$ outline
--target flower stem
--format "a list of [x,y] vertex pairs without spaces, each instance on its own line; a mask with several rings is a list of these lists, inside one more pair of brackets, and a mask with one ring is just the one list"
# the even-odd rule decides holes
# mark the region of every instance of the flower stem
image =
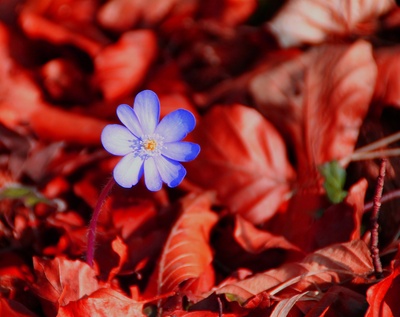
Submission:
[[98,199],[93,212],[92,217],[89,224],[88,234],[87,247],[86,258],[86,262],[93,268],[94,256],[95,246],[96,234],[97,222],[103,205],[107,197],[115,183],[114,179],[112,176],[106,185],[101,192]]
[[373,203],[373,208],[370,220],[371,222],[371,254],[373,262],[375,272],[375,276],[379,279],[383,277],[383,273],[382,266],[379,256],[378,237],[379,239],[378,232],[379,226],[378,222],[379,212],[381,204],[381,200],[384,183],[384,179],[386,171],[386,159],[382,159],[380,167],[379,174],[377,181]]

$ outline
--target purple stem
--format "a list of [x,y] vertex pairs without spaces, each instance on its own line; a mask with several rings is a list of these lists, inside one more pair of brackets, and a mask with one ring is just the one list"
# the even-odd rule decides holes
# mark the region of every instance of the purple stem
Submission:
[[101,192],[98,199],[93,212],[92,217],[90,221],[89,226],[87,245],[86,262],[92,267],[93,267],[95,247],[96,234],[97,222],[103,205],[108,195],[115,183],[114,179],[112,176],[106,185]]
[[379,237],[378,232],[379,226],[378,222],[379,212],[381,205],[382,191],[383,191],[385,172],[386,174],[386,159],[382,159],[380,167],[379,174],[377,181],[373,203],[373,208],[370,220],[371,222],[371,254],[375,271],[375,275],[377,279],[383,278],[383,271],[382,266],[379,255],[379,246],[378,248]]

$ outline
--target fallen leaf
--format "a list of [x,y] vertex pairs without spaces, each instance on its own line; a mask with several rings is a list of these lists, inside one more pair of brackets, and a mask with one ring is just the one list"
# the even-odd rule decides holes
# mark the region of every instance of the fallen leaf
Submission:
[[302,262],[285,264],[275,269],[260,273],[233,284],[224,286],[215,290],[216,294],[225,294],[230,298],[243,304],[252,299],[258,301],[256,296],[263,293],[274,295],[285,290],[286,288],[300,292],[311,289],[315,286],[320,289],[328,288],[333,285],[359,279],[367,279],[368,275],[373,272],[372,260],[367,246],[362,240],[355,240],[348,243],[334,245],[317,251],[305,257]]
[[[201,277],[204,272],[208,270],[213,258],[212,251],[209,244],[209,238],[210,230],[217,220],[217,215],[210,210],[211,204],[211,199],[210,194],[206,193],[201,195],[190,195],[186,197],[181,201],[182,209],[182,214],[171,229],[169,236],[164,245],[164,248],[160,257],[156,271],[153,278],[148,287],[151,290],[156,290],[156,295],[168,293],[172,291],[176,291],[181,283],[188,280],[195,280]],[[194,294],[197,291],[193,290]]]
[[288,251],[297,252],[301,253],[300,249],[296,246],[292,244],[288,241],[282,236],[277,236],[270,233],[266,231],[258,229],[251,223],[245,220],[239,216],[236,216],[236,220],[235,227],[234,236],[237,242],[248,252],[257,254],[269,249],[283,249]]
[[119,258],[119,262],[117,266],[112,268],[109,274],[108,278],[108,282],[111,282],[114,277],[120,272],[123,266],[126,261],[128,256],[127,251],[127,247],[123,242],[120,237],[116,236],[118,237],[116,239],[112,241],[112,248],[114,252],[118,254]]
[[200,10],[206,20],[210,19],[217,21],[228,26],[235,26],[240,24],[246,21],[254,12],[257,8],[257,1],[251,0],[246,1],[238,0],[227,0],[219,2],[211,1],[206,0],[201,2]]
[[[113,0],[105,3],[98,12],[98,19],[102,26],[115,32],[123,32],[127,31],[140,22],[144,21],[145,24],[150,25],[156,24],[163,20],[182,0],[167,0],[162,2],[155,0]],[[147,10],[150,6],[151,10]]]
[[364,315],[367,307],[367,303],[364,296],[350,289],[341,286],[335,285],[329,289],[315,305],[313,305],[312,309],[307,312],[306,317],[317,317],[340,316],[360,316]]
[[44,92],[49,100],[55,103],[80,104],[87,104],[96,97],[95,92],[90,85],[89,74],[84,72],[78,64],[67,58],[56,58],[58,59],[53,59],[46,63],[40,70],[41,81],[44,87]]
[[347,242],[361,238],[361,223],[364,212],[364,201],[368,183],[365,179],[362,179],[351,187],[347,196],[343,203],[333,205],[323,211],[323,214],[315,220],[312,226],[309,230],[313,239],[313,249],[317,249],[328,246],[335,243]]
[[[48,105],[44,105],[37,111],[32,112],[30,119],[30,124],[32,128],[42,139],[50,141],[63,141],[77,144],[90,145],[100,145],[100,135],[102,130],[108,122],[91,117],[57,108]],[[46,112],[46,116],[42,115]]]
[[386,277],[382,280],[376,284],[370,287],[367,292],[367,300],[370,306],[365,316],[368,317],[395,317],[400,315],[400,307],[398,304],[398,296],[400,292],[400,261],[394,261],[391,265],[392,272]]
[[57,257],[52,260],[45,260],[34,256],[33,262],[36,278],[36,280],[32,286],[37,296],[44,300],[43,305],[53,312],[57,312],[59,306],[64,306],[71,302],[79,299],[96,291],[99,287],[96,277],[96,273],[88,264],[78,260],[73,261],[62,257]]
[[[222,316],[217,312],[205,311],[195,311],[191,312],[180,310],[179,311],[175,311],[165,316],[168,317],[218,317]],[[223,313],[223,317],[237,317],[237,315],[235,314],[227,313]]]
[[400,80],[397,75],[400,68],[400,61],[399,54],[400,52],[398,48],[391,47],[389,48],[380,48],[374,51],[374,56],[377,64],[378,70],[378,74],[374,94],[374,100],[386,106],[393,106],[400,107],[400,95],[399,91],[400,87]]
[[309,233],[318,210],[325,209],[329,206],[323,187],[323,180],[317,168],[324,163],[345,158],[353,154],[363,121],[369,109],[376,79],[377,71],[370,44],[364,41],[358,41],[351,45],[325,45],[312,49],[298,58],[278,66],[273,70],[255,77],[250,88],[259,109],[270,121],[278,126],[289,143],[294,148],[297,176],[294,186],[294,195],[281,222],[277,226],[282,228],[286,238],[306,251],[312,250],[313,238]]
[[2,62],[0,65],[0,93],[2,97],[0,101],[0,122],[12,129],[19,125],[28,123],[33,112],[41,108],[43,103],[42,96],[40,89],[28,74],[11,57],[12,52],[10,49],[9,44],[14,35],[11,31],[2,24],[0,24],[0,58]]
[[363,120],[367,113],[374,89],[377,73],[377,68],[372,55],[372,48],[370,44],[364,41],[358,41],[351,45],[324,45],[313,49],[299,57],[281,65],[270,71],[255,77],[251,84],[250,89],[259,109],[272,123],[277,124],[295,147],[297,164],[297,169],[302,179],[302,172],[307,175],[318,166],[326,162],[342,159],[353,152]]
[[266,28],[274,34],[282,47],[289,47],[304,44],[314,44],[322,42],[326,40],[330,37],[339,36],[343,37],[358,34],[372,34],[377,28],[377,18],[382,15],[395,8],[395,2],[390,0],[374,1],[376,0],[358,0],[347,2],[340,0],[291,0],[286,3],[272,20],[266,24]]
[[100,44],[95,40],[83,35],[76,30],[71,30],[62,25],[47,19],[37,14],[29,12],[22,12],[19,17],[19,22],[22,29],[31,39],[43,39],[55,45],[67,45],[69,44],[77,47],[88,53],[89,55],[94,56],[99,53],[104,43]]
[[84,220],[78,213],[71,211],[64,212],[58,212],[51,215],[46,218],[46,224],[52,228],[62,228],[62,234],[59,240],[63,239],[65,243],[65,247],[68,251],[69,255],[78,256],[84,252],[86,248],[87,232],[87,228]]
[[17,317],[37,317],[37,315],[32,312],[21,304],[15,301],[4,298],[0,298],[0,315],[2,316]]
[[286,149],[281,137],[274,127],[255,110],[239,105],[225,107],[215,107],[202,120],[195,131],[193,138],[202,148],[198,158],[193,162],[187,164],[188,176],[192,182],[205,188],[216,190],[221,201],[229,207],[231,212],[239,214],[244,218],[254,223],[261,223],[272,217],[282,203],[287,199],[294,173],[286,155]]
[[271,317],[284,317],[289,316],[289,314],[292,309],[299,300],[300,300],[308,294],[308,291],[306,291],[286,299],[284,299],[278,302],[278,303],[274,308],[270,316]]
[[24,281],[28,281],[33,282],[33,276],[29,266],[24,261],[24,260],[15,253],[9,252],[3,252],[0,261],[0,280],[5,278],[9,276],[15,279],[19,279]]
[[147,317],[142,312],[143,303],[138,302],[131,299],[112,289],[101,288],[91,294],[75,301],[71,301],[67,304],[61,307],[58,312],[57,317],[93,316],[119,317],[124,316]]
[[94,1],[68,0],[55,0],[51,1],[43,0],[27,0],[24,6],[21,8],[23,12],[27,12],[34,13],[48,17],[53,21],[57,21],[61,24],[73,24],[86,23],[93,22],[95,13],[97,8],[97,3]]
[[94,80],[102,91],[106,100],[113,100],[124,97],[129,94],[133,93],[139,86],[145,77],[158,51],[156,37],[153,31],[149,30],[136,30],[127,32],[115,43],[108,46],[99,53],[94,60],[95,71]]

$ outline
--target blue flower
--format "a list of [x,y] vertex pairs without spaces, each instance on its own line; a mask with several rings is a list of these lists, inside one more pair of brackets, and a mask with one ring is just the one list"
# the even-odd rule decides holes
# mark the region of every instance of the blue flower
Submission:
[[200,151],[200,146],[194,143],[182,141],[194,128],[196,123],[194,115],[189,111],[181,109],[172,112],[159,121],[160,113],[160,104],[157,96],[152,90],[145,90],[137,94],[133,108],[125,104],[119,105],[117,109],[117,116],[124,125],[114,124],[107,125],[103,130],[101,136],[101,141],[104,147],[110,154],[124,156],[114,168],[113,175],[116,182],[122,187],[129,188],[137,184],[144,173],[146,188],[152,191],[161,190],[163,181],[170,187],[177,187],[186,175],[186,169],[178,162],[186,162],[195,159]]

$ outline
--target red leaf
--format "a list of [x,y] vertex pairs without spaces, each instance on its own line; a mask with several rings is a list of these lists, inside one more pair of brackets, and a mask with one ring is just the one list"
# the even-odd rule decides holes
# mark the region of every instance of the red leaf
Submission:
[[44,140],[56,141],[60,141],[60,140],[76,144],[89,145],[96,145],[100,144],[100,134],[107,122],[94,118],[80,114],[45,105],[44,104],[41,108],[31,114],[30,123],[35,132]]
[[28,265],[24,262],[22,258],[17,255],[16,253],[3,251],[0,260],[0,280],[6,279],[4,278],[9,277],[16,280],[17,279],[27,281],[33,281],[33,276]]
[[52,100],[57,102],[80,103],[87,103],[95,98],[95,93],[89,84],[89,76],[84,73],[77,65],[68,59],[62,58],[53,59],[45,64],[40,71],[41,78],[43,82],[45,92]]
[[361,221],[364,214],[364,204],[365,194],[369,183],[364,179],[363,179],[351,187],[345,200],[339,204],[333,205],[325,210],[320,218],[315,220],[311,229],[309,229],[313,238],[313,242],[312,249],[318,249],[336,243],[346,242],[362,238],[361,237]]
[[298,294],[286,299],[284,299],[278,302],[271,314],[270,317],[288,317],[291,310],[300,299],[308,294],[308,291],[302,293]]
[[[213,257],[211,249],[208,241],[210,230],[217,220],[217,215],[210,210],[211,204],[211,199],[209,194],[203,194],[199,196],[193,195],[185,197],[182,201],[182,205],[183,213],[172,228],[159,260],[157,270],[152,282],[149,286],[149,290],[156,290],[156,294],[158,295],[177,290],[177,288],[181,283],[190,279],[198,280],[208,269]],[[212,287],[213,282],[206,287]]]
[[392,271],[389,276],[388,276],[375,285],[370,287],[367,292],[367,300],[370,305],[365,317],[393,317],[400,316],[399,293],[400,295],[400,262],[395,260],[392,264]]
[[[218,317],[222,316],[220,314],[216,312],[206,311],[195,311],[191,312],[179,310],[180,311],[174,311],[174,312],[170,314],[170,316],[181,317]],[[223,313],[222,317],[237,317],[237,314]]]
[[214,1],[202,1],[202,7],[206,19],[212,18],[219,23],[225,24],[228,26],[235,26],[245,22],[256,9],[257,7],[257,1],[251,0],[244,1],[240,0],[227,0],[219,2]]
[[198,158],[193,162],[187,165],[191,181],[207,189],[215,189],[223,203],[227,205],[233,213],[237,213],[253,223],[260,223],[271,218],[285,199],[290,189],[289,181],[293,178],[294,173],[287,159],[285,146],[281,137],[271,124],[267,121],[255,110],[239,105],[228,107],[215,107],[203,118],[193,136],[196,142],[200,144],[202,149]]
[[369,108],[369,104],[373,93],[377,70],[372,54],[372,47],[368,42],[359,41],[350,46],[340,45],[327,45],[316,48],[295,59],[283,64],[275,69],[255,77],[251,85],[251,92],[256,101],[259,108],[273,123],[278,125],[290,138],[295,147],[298,161],[298,172],[309,181],[310,167],[313,171],[317,165],[336,159],[340,159],[352,153],[358,137],[360,127]]
[[0,59],[3,61],[0,66],[0,85],[4,92],[0,105],[0,122],[11,128],[21,124],[30,124],[38,136],[46,140],[59,141],[59,140],[68,141],[75,143],[89,145],[96,145],[100,143],[100,133],[107,122],[68,111],[53,107],[45,103],[39,88],[23,69],[18,66],[10,57],[7,48],[3,45],[8,42],[11,35],[8,31],[0,26]]
[[276,16],[267,26],[270,30],[277,38],[282,47],[296,46],[305,43],[320,43],[332,36],[347,36],[351,34],[370,34],[374,32],[377,27],[377,18],[390,10],[395,8],[395,2],[390,0],[383,0],[379,1],[371,0],[356,0],[345,2],[341,0],[333,0],[329,1],[321,0],[290,0],[286,4]]
[[313,250],[312,237],[309,230],[314,221],[317,210],[327,208],[327,203],[322,185],[322,179],[316,167],[323,163],[344,158],[353,153],[358,137],[360,128],[369,109],[377,72],[376,65],[373,58],[371,45],[363,41],[358,41],[350,46],[342,45],[326,45],[311,50],[300,57],[283,64],[270,71],[256,77],[251,84],[251,91],[259,108],[272,122],[278,126],[295,150],[298,176],[297,190],[279,226],[289,240],[305,250]]
[[14,35],[2,24],[0,24],[0,60],[2,61],[0,64],[0,84],[2,97],[0,101],[0,122],[12,129],[17,125],[28,122],[33,112],[39,109],[43,103],[41,93],[39,88],[22,68],[17,65],[11,57],[12,53],[9,46]]
[[140,227],[147,223],[154,220],[157,216],[157,210],[155,205],[153,201],[147,200],[133,200],[125,202],[125,204],[117,200],[113,200],[112,217],[115,228],[119,230],[122,238],[127,240],[131,235],[136,234],[136,231],[140,230]]
[[56,311],[59,305],[63,306],[72,301],[76,301],[86,295],[90,294],[99,288],[96,276],[96,272],[86,263],[76,260],[74,261],[59,257],[52,260],[46,260],[35,257],[33,259],[33,263],[37,280],[33,285],[36,294],[50,304],[50,310]]
[[166,0],[162,1],[154,0],[112,0],[104,4],[100,9],[98,15],[99,22],[106,28],[120,32],[127,31],[137,24],[139,22],[143,22],[147,25],[153,25],[158,23],[178,5],[181,0]]
[[114,252],[118,254],[119,258],[119,262],[117,266],[112,268],[109,274],[108,278],[108,282],[111,282],[112,280],[121,270],[128,257],[127,251],[127,247],[119,237],[117,235],[117,238],[113,241],[112,242],[112,248]]
[[277,236],[265,231],[259,229],[239,216],[237,216],[236,221],[234,235],[236,240],[247,252],[252,253],[260,253],[266,250],[273,248],[277,248],[291,251],[300,252],[300,249],[296,246],[287,241],[283,236]]
[[355,292],[347,288],[335,285],[328,290],[318,302],[318,303],[314,305],[312,309],[308,311],[306,317],[318,317],[341,316],[362,316],[366,309],[367,304],[365,298],[365,296]]
[[400,68],[400,60],[399,56],[400,50],[396,47],[391,47],[389,48],[382,48],[375,51],[375,55],[376,61],[378,68],[378,77],[376,83],[374,95],[374,99],[381,103],[385,105],[392,105],[400,107],[400,79],[398,75]]
[[36,317],[38,316],[19,303],[15,301],[3,298],[0,298],[0,316],[9,317]]
[[76,31],[73,31],[68,29],[62,25],[44,18],[34,13],[28,12],[22,12],[19,17],[22,30],[31,38],[36,39],[43,39],[53,44],[60,45],[70,44],[82,49],[90,55],[95,56],[101,49],[102,45]]
[[124,33],[117,43],[110,45],[100,52],[94,60],[95,66],[95,80],[100,87],[106,100],[112,100],[123,97],[131,93],[139,87],[147,73],[150,66],[157,54],[157,44],[154,32],[147,30],[137,30]]
[[94,17],[97,7],[97,3],[94,1],[68,0],[55,0],[51,1],[43,0],[28,0],[21,8],[23,12],[29,12],[48,17],[52,20],[62,24],[74,25],[76,24],[93,22]]
[[87,232],[87,228],[85,222],[79,214],[75,212],[71,211],[67,211],[62,213],[58,212],[53,214],[46,218],[46,222],[53,227],[59,228],[63,228],[64,234],[60,238],[60,240],[63,240],[68,243],[64,247],[68,250],[68,254],[78,256],[84,252],[86,248]]
[[[270,270],[253,276],[233,284],[224,286],[216,290],[216,294],[230,294],[229,296],[242,303],[257,295],[265,292],[270,295],[274,295],[288,288],[296,291],[301,292],[315,285],[320,288],[347,281],[356,280],[360,276],[365,278],[373,271],[372,260],[367,246],[363,241],[357,240],[347,243],[334,245],[317,251],[307,256],[304,260],[299,263],[294,263],[286,264],[276,269]],[[258,301],[257,296],[253,299]]]
[[93,316],[119,317],[124,316],[147,317],[142,312],[142,303],[135,301],[114,290],[102,288],[87,296],[86,296],[76,301],[70,301],[67,305],[60,307],[57,317]]

